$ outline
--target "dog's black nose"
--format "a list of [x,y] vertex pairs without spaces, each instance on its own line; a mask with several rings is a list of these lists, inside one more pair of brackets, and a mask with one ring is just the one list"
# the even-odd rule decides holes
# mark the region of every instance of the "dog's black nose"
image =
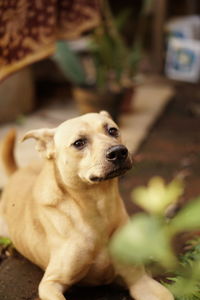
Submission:
[[117,162],[121,162],[125,160],[127,158],[128,154],[128,150],[125,146],[121,145],[115,145],[117,146],[113,146],[107,150],[106,155],[107,160],[113,162],[113,163]]

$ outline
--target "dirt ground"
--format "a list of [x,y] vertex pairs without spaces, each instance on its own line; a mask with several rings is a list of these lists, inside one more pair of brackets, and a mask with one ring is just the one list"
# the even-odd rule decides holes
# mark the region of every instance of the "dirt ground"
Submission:
[[[134,168],[120,180],[120,190],[130,214],[137,212],[138,208],[130,201],[131,197],[131,191],[137,186],[146,184],[151,177],[159,175],[169,181],[178,176],[184,179],[185,183],[185,193],[181,200],[182,205],[186,201],[200,195],[200,92],[200,87],[189,85],[184,85],[180,84],[176,86],[176,95],[169,104],[161,117],[156,123],[145,141],[137,153],[134,158],[135,162]],[[0,264],[0,300],[33,300],[37,295],[37,287],[42,275],[41,271],[19,255],[4,259]],[[127,292],[120,289],[114,286],[106,286],[108,287],[88,288],[75,288],[66,294],[67,299],[76,300],[88,299],[93,300],[129,300],[130,298]]]
[[177,176],[185,181],[185,191],[184,196],[180,200],[180,204],[184,204],[184,202],[192,199],[200,194],[200,113],[200,88],[192,85],[184,85],[180,84],[176,86],[176,94],[152,129],[147,138],[141,146],[139,150],[134,157],[135,165],[131,171],[121,180],[121,192],[130,213],[137,211],[137,207],[132,204],[130,195],[132,190],[139,185],[146,185],[150,178],[154,176],[161,176],[168,182]]

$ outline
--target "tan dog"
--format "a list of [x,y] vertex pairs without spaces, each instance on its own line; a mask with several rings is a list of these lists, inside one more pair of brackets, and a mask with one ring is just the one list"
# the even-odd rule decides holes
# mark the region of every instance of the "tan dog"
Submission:
[[76,283],[80,283],[96,285],[110,283],[119,275],[127,285],[132,296],[138,300],[172,300],[173,298],[169,291],[146,274],[143,267],[127,267],[113,261],[109,254],[107,247],[110,238],[114,232],[129,219],[118,191],[118,177],[131,167],[131,159],[127,149],[122,143],[118,127],[106,112],[88,114],[67,121],[54,129],[44,129],[29,131],[23,139],[36,138],[37,150],[41,152],[46,160],[41,168],[31,166],[17,170],[13,154],[14,137],[12,133],[5,139],[2,150],[4,165],[8,172],[13,174],[3,192],[1,204],[1,228],[0,235],[8,234],[17,249],[27,258],[46,271],[39,286],[39,295],[41,300],[64,300],[63,292]]

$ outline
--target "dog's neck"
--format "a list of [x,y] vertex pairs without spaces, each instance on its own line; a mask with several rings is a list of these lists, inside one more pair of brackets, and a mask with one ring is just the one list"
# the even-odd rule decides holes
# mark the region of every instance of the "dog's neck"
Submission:
[[109,237],[119,223],[119,220],[127,220],[127,215],[125,207],[118,190],[118,178],[94,184],[88,185],[85,183],[81,186],[63,186],[63,183],[56,173],[53,162],[49,161],[45,165],[41,173],[38,177],[36,182],[35,191],[39,191],[39,195],[35,194],[34,200],[39,202],[38,207],[45,206],[51,207],[64,213],[72,212],[71,219],[72,219],[72,223],[79,227],[80,231],[82,230],[82,226],[86,226],[85,221],[90,228],[91,229],[101,231],[102,236]]
[[[59,172],[55,165],[54,160],[50,160],[45,163],[41,176],[39,176],[37,184],[39,184],[44,191],[45,199],[42,200],[42,202],[48,205],[56,205],[60,201],[62,201],[69,197],[79,204],[81,207],[95,204],[100,198],[102,203],[105,198],[105,201],[112,202],[114,197],[116,201],[120,196],[118,190],[118,177],[111,180],[103,181],[98,183],[92,184],[88,184],[84,182],[79,182],[73,185],[65,185],[62,180]],[[51,198],[47,196],[47,194],[51,195]],[[53,194],[56,197],[52,197]]]

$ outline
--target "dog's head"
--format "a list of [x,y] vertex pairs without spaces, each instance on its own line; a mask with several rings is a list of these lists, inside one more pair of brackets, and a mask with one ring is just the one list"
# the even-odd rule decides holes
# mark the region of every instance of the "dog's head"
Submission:
[[122,143],[119,128],[111,118],[107,112],[103,111],[99,113],[90,113],[67,121],[63,123],[55,129],[42,129],[30,131],[26,134],[23,140],[30,138],[35,138],[37,142],[36,149],[41,152],[48,159],[53,159],[57,169],[59,172],[63,183],[67,185],[77,183],[81,180],[89,184],[96,183],[116,177],[125,173],[132,165],[131,158],[127,148]]

